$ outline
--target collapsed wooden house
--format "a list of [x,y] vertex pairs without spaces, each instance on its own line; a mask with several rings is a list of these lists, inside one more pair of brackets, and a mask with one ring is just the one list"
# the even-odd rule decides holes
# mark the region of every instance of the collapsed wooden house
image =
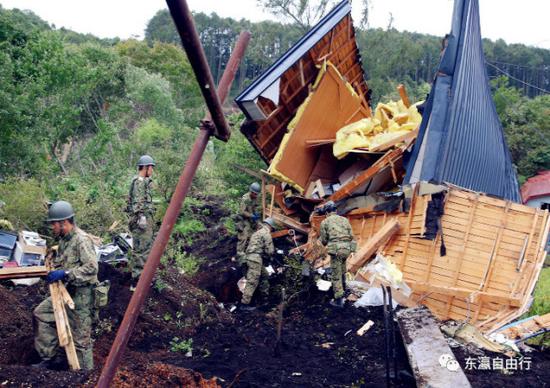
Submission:
[[265,172],[262,186],[264,211],[287,227],[308,236],[299,251],[317,265],[326,265],[326,255],[316,242],[318,226],[324,217],[313,214],[314,207],[330,199],[337,204],[339,213],[350,219],[360,249],[347,263],[349,273],[355,280],[370,281],[365,266],[377,253],[389,260],[401,271],[404,281],[413,292],[403,299],[406,305],[425,304],[438,318],[471,322],[483,332],[492,332],[526,312],[546,254],[545,249],[550,223],[548,211],[519,205],[519,190],[502,129],[491,98],[481,44],[477,0],[456,0],[452,32],[446,39],[446,47],[419,125],[409,132],[403,131],[386,142],[367,148],[360,146],[338,159],[333,151],[334,143],[344,127],[373,119],[397,125],[406,121],[401,113],[411,106],[403,89],[400,116],[393,115],[387,105],[381,113],[370,106],[370,91],[365,81],[350,14],[351,4],[344,0],[235,99],[247,118],[240,129],[270,167]]

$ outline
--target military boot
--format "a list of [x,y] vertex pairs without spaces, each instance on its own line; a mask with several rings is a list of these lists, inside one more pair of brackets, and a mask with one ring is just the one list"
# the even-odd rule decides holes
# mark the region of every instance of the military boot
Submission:
[[339,308],[343,308],[345,304],[345,301],[343,297],[338,298],[334,299],[329,302],[331,306],[333,306]]

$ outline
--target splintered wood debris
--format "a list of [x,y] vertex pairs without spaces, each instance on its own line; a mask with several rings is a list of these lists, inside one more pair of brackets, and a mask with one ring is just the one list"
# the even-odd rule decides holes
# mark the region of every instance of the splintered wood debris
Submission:
[[270,167],[261,174],[263,215],[272,217],[285,228],[297,232],[292,238],[297,247],[293,251],[311,263],[313,269],[329,267],[330,259],[318,241],[318,230],[324,216],[315,214],[314,209],[330,200],[335,202],[339,213],[349,218],[359,249],[347,262],[347,270],[355,280],[368,283],[372,288],[382,281],[375,277],[366,278],[365,267],[377,253],[396,266],[408,292],[394,290],[405,306],[426,305],[439,320],[452,319],[470,323],[483,333],[490,333],[519,318],[530,307],[533,291],[543,265],[550,221],[546,210],[532,208],[447,184],[435,185],[421,182],[404,186],[405,169],[403,159],[412,148],[419,132],[417,104],[412,104],[402,84],[398,89],[401,100],[379,105],[373,114],[347,5],[343,3],[309,33],[236,99],[247,118],[241,129]]

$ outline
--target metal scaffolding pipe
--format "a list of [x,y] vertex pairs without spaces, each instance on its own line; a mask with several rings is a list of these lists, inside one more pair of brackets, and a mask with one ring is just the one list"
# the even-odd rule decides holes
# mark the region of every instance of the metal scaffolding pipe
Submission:
[[192,15],[185,0],[166,0],[169,9],[177,30],[181,39],[189,61],[194,71],[200,88],[215,126],[213,135],[217,138],[223,141],[227,141],[230,136],[230,129],[224,117],[221,105],[209,67],[197,33]]
[[[173,228],[177,220],[184,200],[187,194],[213,129],[213,123],[204,119],[201,123],[201,129],[183,170],[150,253],[133,295],[131,299],[108,356],[97,384],[98,388],[107,388],[113,379],[136,322],[149,291],[155,273],[170,237]],[[219,87],[220,92],[220,100],[224,101],[227,96],[239,64],[243,56],[250,38],[250,33],[246,32],[241,34],[222,77]],[[202,45],[200,49],[202,53]]]

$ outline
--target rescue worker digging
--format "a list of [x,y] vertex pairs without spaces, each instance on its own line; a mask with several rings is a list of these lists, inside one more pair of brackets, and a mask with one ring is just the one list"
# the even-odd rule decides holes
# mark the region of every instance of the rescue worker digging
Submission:
[[[97,283],[98,264],[92,241],[89,236],[75,225],[73,207],[66,201],[57,201],[49,208],[47,221],[51,226],[54,235],[59,238],[59,247],[57,256],[53,260],[53,270],[49,272],[46,278],[47,282],[63,281],[75,304],[74,310],[67,309],[67,312],[77,355],[81,368],[88,370],[93,369],[93,347],[91,337],[92,318],[94,303],[94,289]],[[35,347],[43,361],[35,366],[48,367],[59,367],[64,357],[60,349],[51,297],[48,297],[34,309],[35,336]]]
[[253,295],[258,287],[263,301],[267,301],[269,294],[269,283],[268,279],[269,275],[264,267],[269,261],[274,252],[274,247],[271,232],[275,228],[275,224],[272,218],[267,218],[260,226],[258,230],[252,234],[246,252],[246,262],[247,266],[246,279],[246,283],[241,301],[240,309],[245,310],[252,310],[255,308],[250,305]]
[[151,156],[147,155],[142,155],[138,162],[138,174],[132,181],[130,186],[127,209],[129,216],[129,229],[132,235],[133,241],[133,250],[129,259],[129,265],[132,276],[132,284],[129,290],[134,291],[152,246],[154,234],[153,227],[155,209],[152,200],[152,175],[155,162]]
[[256,229],[256,225],[260,217],[258,211],[258,195],[260,192],[260,186],[256,181],[250,185],[248,193],[244,194],[241,200],[239,211],[236,221],[236,228],[238,233],[237,252],[237,257],[239,264],[243,265],[245,262],[245,255],[248,242],[251,236]]
[[323,220],[320,226],[320,241],[326,247],[331,259],[331,274],[334,297],[330,304],[336,307],[343,307],[345,302],[344,297],[345,287],[344,278],[346,271],[346,260],[351,253],[355,252],[356,247],[356,243],[354,239],[351,226],[348,219],[336,214],[336,208],[334,202],[330,201],[320,210],[328,215],[327,219]]

